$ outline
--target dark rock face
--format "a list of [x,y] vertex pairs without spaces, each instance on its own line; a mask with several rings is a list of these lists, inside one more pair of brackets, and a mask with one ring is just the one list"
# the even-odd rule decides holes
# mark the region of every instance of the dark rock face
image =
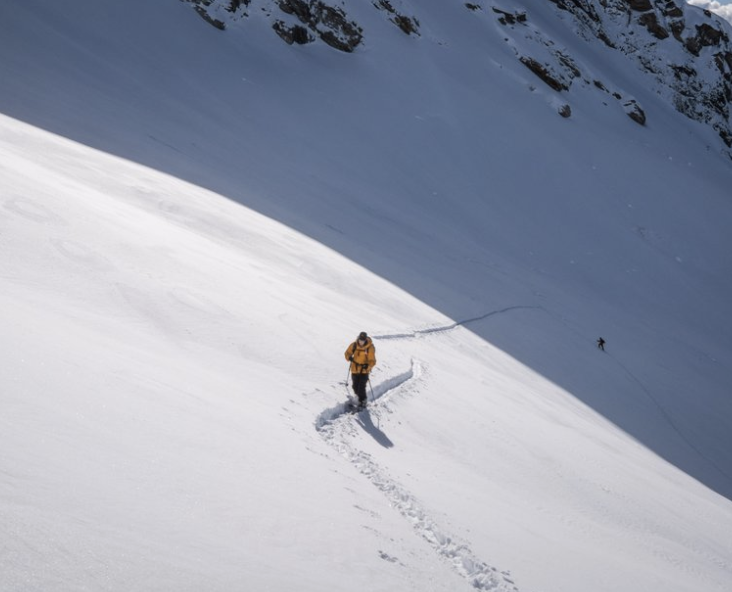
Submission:
[[638,104],[635,100],[629,100],[623,104],[626,113],[630,118],[636,122],[641,125],[645,125],[646,121],[646,116],[644,111]]
[[[355,22],[350,20],[342,9],[331,5],[322,0],[271,0],[260,7],[269,17],[277,13],[283,18],[274,17],[272,27],[275,33],[288,44],[304,44],[313,42],[319,39],[333,48],[345,52],[351,52],[361,44],[363,36],[362,29]],[[194,5],[195,10],[208,22],[222,30],[226,29],[227,22],[247,17],[252,0],[181,0]]]
[[296,16],[299,21],[316,37],[338,50],[350,53],[362,42],[362,30],[354,21],[349,21],[343,9],[333,7],[320,0],[277,0],[277,4],[283,13]]
[[564,91],[569,90],[569,86],[561,80],[562,76],[557,74],[545,65],[530,57],[522,56],[519,59],[523,64],[543,81],[553,89],[557,91]]
[[661,26],[655,13],[649,12],[639,16],[638,23],[646,28],[648,32],[658,39],[665,39],[670,35],[668,30],[662,26]]
[[226,30],[226,25],[225,21],[217,17],[217,13],[221,11],[233,14],[243,10],[250,4],[251,0],[182,0],[182,1],[193,5],[196,12],[208,23],[221,30]]
[[414,35],[419,35],[419,22],[416,18],[407,16],[399,13],[393,6],[389,0],[378,0],[374,2],[374,6],[379,9],[383,10],[392,15],[389,20],[396,25],[407,35],[416,34]]
[[628,5],[630,9],[635,11],[642,12],[652,9],[652,5],[650,0],[624,0]]
[[491,8],[495,13],[500,15],[499,20],[500,24],[508,25],[508,24],[512,25],[518,23],[522,23],[526,21],[527,17],[526,12],[512,13],[508,12],[500,9],[496,7]]
[[301,45],[312,42],[316,39],[308,33],[308,30],[304,27],[299,25],[289,26],[282,21],[277,20],[274,24],[273,29],[284,41],[290,45],[294,43]]

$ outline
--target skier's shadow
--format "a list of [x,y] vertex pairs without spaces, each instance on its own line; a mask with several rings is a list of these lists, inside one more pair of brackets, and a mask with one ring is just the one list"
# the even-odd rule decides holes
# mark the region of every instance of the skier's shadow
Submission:
[[387,435],[383,432],[373,423],[370,412],[366,409],[358,413],[356,420],[359,425],[381,445],[386,448],[390,448],[394,446],[394,443],[389,439]]

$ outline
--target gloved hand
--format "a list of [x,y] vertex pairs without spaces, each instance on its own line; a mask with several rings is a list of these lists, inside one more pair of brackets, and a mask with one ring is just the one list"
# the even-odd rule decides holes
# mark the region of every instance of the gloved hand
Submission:
[[368,364],[362,364],[361,369],[362,367],[362,371],[367,371],[368,369]]
[[353,357],[352,355],[348,358],[350,362],[353,362]]

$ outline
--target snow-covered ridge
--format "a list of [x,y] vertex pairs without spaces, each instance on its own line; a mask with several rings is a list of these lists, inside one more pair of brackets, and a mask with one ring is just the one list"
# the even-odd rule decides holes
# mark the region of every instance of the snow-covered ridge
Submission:
[[[682,0],[538,0],[528,3],[517,0],[456,3],[454,11],[470,11],[485,22],[486,34],[499,34],[510,44],[519,60],[562,98],[557,100],[557,111],[564,117],[571,117],[572,97],[578,86],[594,92],[598,102],[618,101],[628,116],[643,126],[654,115],[634,99],[634,89],[625,87],[612,68],[604,69],[589,65],[584,52],[602,52],[601,48],[591,48],[598,43],[610,52],[622,56],[625,64],[644,73],[650,86],[681,114],[713,127],[728,150],[732,145],[732,130],[730,126],[730,101],[732,97],[732,46],[730,42],[731,25],[708,10],[688,5]],[[348,15],[352,4],[309,0],[182,0],[192,3],[200,15],[219,28],[242,23],[253,16],[263,17],[275,33],[289,44],[325,43],[340,51],[352,52],[369,39],[371,33]],[[369,4],[387,17],[379,22],[396,26],[407,35],[418,39],[422,22],[419,5],[400,0],[379,0]],[[571,38],[585,40],[586,48],[578,50]]]

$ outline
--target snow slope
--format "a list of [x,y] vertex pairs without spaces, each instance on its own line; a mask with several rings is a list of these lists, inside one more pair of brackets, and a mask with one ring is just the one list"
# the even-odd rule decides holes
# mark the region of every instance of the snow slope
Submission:
[[[348,7],[368,33],[365,49],[347,57],[322,44],[289,48],[273,35],[262,15],[222,34],[180,3],[72,1],[59,6],[35,1],[0,5],[0,259],[3,368],[0,372],[0,581],[4,590],[344,590],[723,591],[732,587],[731,353],[730,165],[712,150],[714,135],[659,103],[629,71],[628,90],[658,115],[644,129],[587,91],[575,94],[569,121],[556,116],[558,97],[518,64],[489,16],[437,1],[420,6],[421,38],[408,38],[365,3]],[[372,378],[373,409],[357,416],[343,414],[346,345],[363,329],[374,335],[379,363]],[[623,68],[612,56],[566,35],[594,68]],[[548,27],[559,27],[548,7],[531,16]],[[600,333],[609,341],[604,355],[593,346]]]

